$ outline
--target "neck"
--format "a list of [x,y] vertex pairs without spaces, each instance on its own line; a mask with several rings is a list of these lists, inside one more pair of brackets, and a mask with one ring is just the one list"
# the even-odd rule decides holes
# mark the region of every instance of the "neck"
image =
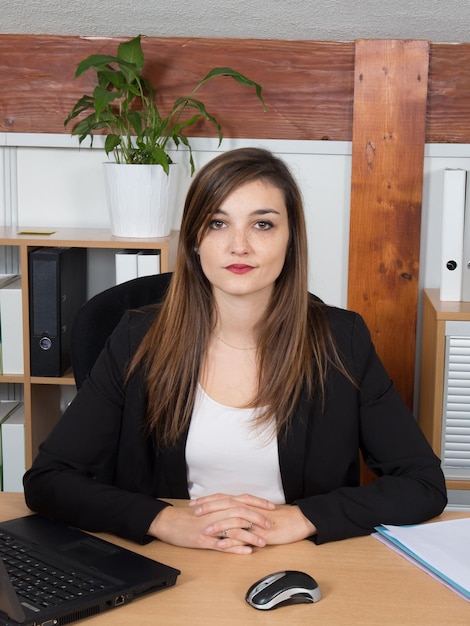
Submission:
[[239,300],[231,303],[223,302],[217,302],[217,308],[216,323],[213,332],[214,337],[220,342],[226,346],[236,350],[255,350],[257,346],[255,327],[260,318],[260,311],[264,309],[253,306]]
[[240,350],[252,350],[257,348],[257,335],[255,331],[257,324],[263,315],[266,305],[264,300],[260,302],[259,298],[228,297],[224,293],[222,297],[216,299],[216,323],[213,332],[215,337],[222,343],[229,347]]
[[216,311],[216,327],[225,331],[227,338],[231,336],[240,334],[244,336],[252,335],[257,324],[262,318],[270,300],[270,293],[263,291],[243,296],[230,295],[214,289],[214,299]]

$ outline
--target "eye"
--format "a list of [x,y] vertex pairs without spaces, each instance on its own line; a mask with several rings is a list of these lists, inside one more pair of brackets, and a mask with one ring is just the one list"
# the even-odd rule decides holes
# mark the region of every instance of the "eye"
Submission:
[[268,230],[272,228],[273,227],[273,223],[269,221],[265,220],[260,220],[256,222],[255,226],[257,229],[264,230]]
[[225,227],[225,222],[224,222],[221,220],[217,219],[213,219],[209,224],[209,229],[215,230],[219,230]]

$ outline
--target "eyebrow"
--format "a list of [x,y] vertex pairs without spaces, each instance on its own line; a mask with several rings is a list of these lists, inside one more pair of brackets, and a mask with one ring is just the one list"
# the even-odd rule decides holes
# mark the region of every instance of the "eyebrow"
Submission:
[[[280,212],[274,209],[270,208],[266,208],[262,209],[257,209],[254,211],[250,213],[250,216],[273,214],[280,215]],[[221,210],[220,208],[215,211],[213,215],[220,214],[224,215],[228,215],[228,213],[222,209]]]

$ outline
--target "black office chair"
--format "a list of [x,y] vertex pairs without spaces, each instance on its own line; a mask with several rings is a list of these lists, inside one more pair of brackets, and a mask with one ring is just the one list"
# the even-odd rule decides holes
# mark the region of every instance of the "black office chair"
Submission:
[[93,297],[82,306],[76,316],[71,334],[71,360],[77,388],[80,388],[105,344],[107,339],[127,310],[137,308],[154,303],[161,299],[165,293],[170,283],[171,273],[167,273],[137,278],[109,288]]

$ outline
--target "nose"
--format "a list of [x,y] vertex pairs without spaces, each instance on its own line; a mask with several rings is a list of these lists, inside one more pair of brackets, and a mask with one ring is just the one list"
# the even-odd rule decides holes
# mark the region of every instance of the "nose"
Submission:
[[230,241],[231,253],[235,255],[243,255],[248,253],[250,247],[248,234],[245,229],[241,228],[237,228],[232,230],[232,236]]

